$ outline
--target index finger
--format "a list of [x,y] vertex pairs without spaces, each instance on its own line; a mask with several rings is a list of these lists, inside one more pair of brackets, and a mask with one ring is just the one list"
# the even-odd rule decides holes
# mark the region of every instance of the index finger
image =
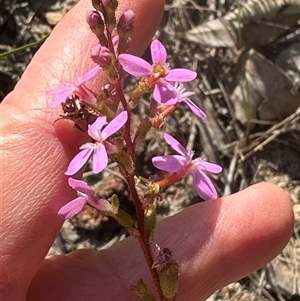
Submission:
[[[75,70],[82,74],[94,65],[89,56],[90,50],[97,42],[85,21],[87,10],[92,8],[90,1],[82,0],[57,26],[49,38],[36,55],[13,92],[8,95],[1,106],[1,150],[2,186],[0,208],[2,215],[2,222],[0,231],[2,239],[2,249],[0,249],[2,273],[0,280],[0,291],[16,294],[26,290],[38,266],[42,261],[61,226],[62,221],[57,215],[58,209],[73,197],[73,191],[67,187],[67,178],[64,173],[71,158],[85,139],[85,135],[77,132],[69,122],[58,122],[53,127],[53,123],[57,116],[57,112],[50,113],[40,109],[46,107],[47,100],[45,96],[45,91],[56,87],[61,80],[68,81],[73,78]],[[153,35],[161,16],[163,9],[163,0],[147,0],[141,1],[125,0],[120,3],[118,10],[119,14],[127,8],[134,10],[136,17],[135,29],[133,35],[133,41],[130,51],[137,54],[141,54]],[[92,88],[100,88],[103,81],[100,75],[92,84]]]

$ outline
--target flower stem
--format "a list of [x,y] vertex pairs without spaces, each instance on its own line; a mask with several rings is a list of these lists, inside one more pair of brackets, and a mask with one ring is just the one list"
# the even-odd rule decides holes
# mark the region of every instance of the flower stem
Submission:
[[[160,286],[159,276],[157,270],[153,268],[153,259],[150,247],[149,240],[146,236],[145,231],[145,215],[144,208],[136,189],[134,173],[130,173],[126,172],[127,174],[126,178],[134,205],[136,210],[137,218],[137,226],[139,233],[138,240],[150,271],[155,285],[161,301],[167,301],[163,294],[162,290]],[[131,108],[128,104],[124,95],[122,86],[121,84],[122,80],[121,75],[116,85],[116,91],[121,103],[123,107],[127,112],[129,117],[125,124],[124,131],[124,139],[127,146],[128,152],[131,157],[133,162],[135,162],[135,143],[131,139],[130,135],[131,129]]]
[[154,282],[161,301],[165,301],[167,300],[164,296],[160,286],[159,277],[158,273],[156,268],[153,268],[153,259],[152,254],[150,249],[150,245],[148,240],[141,236],[139,238],[139,242],[144,254],[144,256],[148,265],[150,271]]
[[179,173],[174,173],[168,176],[167,176],[161,180],[156,182],[161,188],[164,187],[171,185],[182,179],[184,175],[184,172],[177,172]]
[[153,268],[153,259],[150,247],[149,241],[145,235],[145,219],[144,210],[141,202],[135,187],[134,174],[128,174],[127,179],[128,184],[134,204],[136,209],[137,215],[137,223],[139,234],[138,239],[151,274],[159,295],[161,301],[165,301],[166,299],[163,294],[160,286],[159,277],[157,270]]
[[120,100],[123,107],[127,112],[128,114],[128,118],[126,123],[125,124],[124,137],[128,150],[128,152],[131,157],[133,162],[135,162],[135,148],[130,136],[131,128],[131,117],[130,119],[131,113],[131,109],[128,105],[125,97],[123,91],[121,84],[121,79],[119,79],[116,85],[116,91],[118,95]]

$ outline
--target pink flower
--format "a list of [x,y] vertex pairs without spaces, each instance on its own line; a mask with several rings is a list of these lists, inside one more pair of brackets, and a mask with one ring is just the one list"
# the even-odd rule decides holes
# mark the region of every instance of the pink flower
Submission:
[[48,104],[47,109],[51,109],[55,107],[65,101],[66,99],[74,94],[78,96],[85,102],[91,104],[96,104],[96,98],[93,92],[83,84],[96,75],[101,68],[100,66],[96,66],[93,68],[84,75],[80,77],[76,71],[74,80],[75,84],[72,84],[67,82],[63,82],[63,87],[58,88],[51,90],[46,93],[47,96],[56,96],[52,102]]
[[[193,179],[193,185],[199,196],[205,200],[212,200],[217,198],[217,194],[216,190],[211,181],[204,171],[215,173],[219,173],[222,171],[222,167],[216,164],[204,161],[203,159],[199,158],[192,160],[194,153],[192,150],[188,150],[183,147],[177,140],[170,135],[165,133],[164,136],[165,141],[180,155],[176,155],[158,156],[153,158],[152,161],[155,167],[162,170],[172,173],[175,173],[176,180],[181,179],[188,175],[192,175]],[[163,182],[163,180],[159,182]]]
[[66,204],[59,210],[58,215],[66,219],[70,219],[81,211],[86,204],[88,204],[97,209],[104,212],[113,211],[113,209],[111,205],[108,201],[104,199],[96,200],[95,198],[95,194],[94,190],[83,181],[73,179],[69,178],[68,182],[71,187],[77,191],[80,196]]
[[161,42],[155,39],[151,44],[151,54],[153,63],[152,65],[143,59],[129,54],[119,54],[119,61],[125,71],[130,74],[137,77],[147,77],[148,81],[154,89],[153,96],[156,101],[162,104],[168,105],[176,103],[176,94],[173,86],[168,82],[187,82],[196,79],[197,73],[187,69],[170,69],[169,63],[166,63],[167,57],[167,53],[165,48]]
[[95,122],[91,125],[89,125],[88,132],[89,136],[96,142],[92,143],[87,143],[83,144],[80,148],[82,151],[77,154],[70,163],[66,172],[64,173],[67,175],[73,175],[83,167],[93,153],[93,157],[92,168],[95,173],[99,173],[107,166],[108,162],[107,148],[113,148],[114,146],[105,140],[120,129],[127,121],[128,115],[126,111],[123,111],[112,120],[108,123],[104,129],[102,129],[105,124],[107,119],[106,116],[101,116],[97,118]]
[[183,86],[184,85],[180,85],[177,83],[176,82],[174,87],[177,93],[177,101],[178,103],[182,102],[186,103],[193,113],[198,117],[203,120],[208,116],[199,108],[199,107],[195,105],[195,103],[191,101],[188,97],[195,94],[196,93],[187,91],[186,90]]

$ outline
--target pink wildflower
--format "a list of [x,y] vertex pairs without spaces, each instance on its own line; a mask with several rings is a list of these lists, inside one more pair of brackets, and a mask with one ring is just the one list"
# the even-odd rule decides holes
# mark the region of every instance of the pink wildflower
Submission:
[[112,205],[108,201],[104,199],[96,200],[95,197],[95,193],[93,189],[83,181],[72,179],[74,178],[69,178],[68,182],[71,187],[77,191],[80,196],[71,201],[65,205],[59,210],[58,215],[66,219],[70,219],[81,211],[86,204],[88,204],[97,209],[101,211],[113,211]]
[[[176,155],[158,156],[153,158],[152,161],[155,167],[162,170],[172,173],[175,173],[175,177],[173,177],[176,181],[183,178],[188,175],[192,175],[193,179],[193,185],[199,196],[205,200],[212,200],[217,198],[217,194],[216,190],[211,181],[204,171],[215,173],[219,173],[222,171],[222,167],[216,164],[204,161],[203,159],[199,158],[192,160],[194,153],[192,150],[188,150],[183,147],[177,140],[170,135],[165,133],[164,136],[165,141],[180,155]],[[164,186],[168,184],[168,179],[172,179],[168,177],[159,182],[157,182],[160,186]]]
[[167,57],[167,53],[165,48],[161,42],[155,39],[151,44],[152,65],[143,59],[129,54],[119,54],[119,61],[125,71],[130,74],[137,77],[147,77],[148,81],[152,87],[154,86],[153,96],[156,101],[162,104],[169,105],[176,103],[176,94],[173,86],[168,82],[187,82],[196,79],[197,73],[187,69],[171,69],[168,63],[166,63]]
[[67,82],[63,82],[63,87],[58,88],[51,90],[46,93],[47,96],[56,96],[52,102],[48,104],[47,108],[51,109],[55,107],[63,102],[69,97],[73,95],[77,95],[85,102],[89,104],[96,104],[96,98],[93,92],[83,84],[96,75],[101,68],[100,66],[96,66],[93,68],[84,75],[80,77],[76,71],[74,80],[75,84],[72,84]]
[[70,163],[66,172],[64,173],[67,175],[73,175],[83,167],[93,153],[93,157],[92,168],[95,173],[99,173],[107,166],[108,162],[107,148],[113,148],[114,146],[105,140],[120,129],[127,121],[128,115],[126,111],[123,111],[112,120],[108,123],[104,129],[102,129],[105,124],[107,120],[106,116],[101,116],[97,118],[95,122],[91,125],[89,125],[88,132],[89,136],[96,142],[92,143],[85,143],[80,147],[81,151],[76,155]]

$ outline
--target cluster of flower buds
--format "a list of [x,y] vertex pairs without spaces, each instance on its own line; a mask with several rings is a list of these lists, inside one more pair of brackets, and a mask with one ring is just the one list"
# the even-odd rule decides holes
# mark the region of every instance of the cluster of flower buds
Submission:
[[[195,93],[186,91],[182,83],[188,82],[196,78],[196,72],[186,69],[172,69],[167,62],[167,52],[161,41],[155,40],[151,43],[151,50],[152,62],[150,63],[139,57],[127,53],[135,18],[134,12],[130,10],[123,12],[119,19],[116,18],[117,0],[93,0],[94,10],[88,12],[87,23],[100,42],[91,51],[91,57],[96,66],[80,77],[76,72],[73,83],[62,82],[62,86],[46,93],[53,98],[47,108],[53,108],[61,104],[63,112],[60,119],[68,119],[73,121],[78,129],[87,133],[92,141],[81,145],[79,153],[71,160],[65,174],[71,177],[84,167],[91,158],[93,172],[97,174],[103,171],[107,166],[110,159],[117,162],[122,176],[127,182],[137,214],[137,221],[119,208],[118,197],[114,195],[109,199],[96,199],[94,191],[88,184],[83,181],[69,178],[69,185],[76,190],[79,196],[62,207],[58,214],[64,218],[68,219],[79,213],[86,204],[98,209],[102,214],[113,217],[133,235],[138,238],[143,247],[147,262],[152,262],[151,269],[155,270],[153,277],[158,279],[160,296],[162,300],[176,297],[177,287],[172,296],[166,296],[163,289],[167,284],[167,292],[169,287],[168,281],[164,280],[168,274],[178,277],[178,265],[172,258],[170,250],[164,248],[155,255],[151,250],[153,233],[156,223],[156,205],[162,198],[161,192],[164,187],[171,185],[189,175],[193,176],[193,184],[198,195],[205,200],[212,200],[217,198],[217,191],[205,172],[220,173],[222,168],[215,164],[207,162],[200,158],[193,159],[194,152],[183,147],[174,137],[165,132],[164,137],[167,144],[178,153],[174,155],[157,156],[152,159],[153,165],[158,169],[164,171],[164,176],[154,175],[149,179],[139,177],[135,172],[136,149],[140,144],[144,143],[147,132],[152,128],[163,129],[165,118],[184,102],[197,117],[204,120],[206,115],[189,97]],[[150,112],[148,116],[144,116],[139,126],[134,130],[131,125],[131,113],[145,93],[153,93],[149,104]],[[87,87],[86,83],[100,72],[105,72],[109,81],[101,88],[101,93],[97,93]],[[141,79],[127,98],[124,93],[124,72]],[[144,285],[141,281],[141,289],[138,285],[133,289],[139,296]],[[121,105],[116,108],[116,103]]]

